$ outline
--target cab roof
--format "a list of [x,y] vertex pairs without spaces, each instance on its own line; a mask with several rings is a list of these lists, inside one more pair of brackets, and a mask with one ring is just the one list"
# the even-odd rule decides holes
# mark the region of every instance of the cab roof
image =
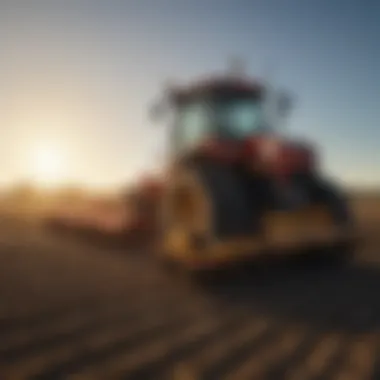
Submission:
[[181,100],[204,95],[208,96],[219,95],[232,95],[236,94],[250,96],[259,96],[263,93],[264,87],[262,83],[248,78],[232,77],[224,76],[219,77],[215,77],[207,78],[196,82],[186,86],[177,87],[172,90],[172,96],[177,100]]

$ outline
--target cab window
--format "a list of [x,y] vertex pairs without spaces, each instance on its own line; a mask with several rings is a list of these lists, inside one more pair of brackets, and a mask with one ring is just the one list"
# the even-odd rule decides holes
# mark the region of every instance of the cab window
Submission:
[[194,102],[181,106],[178,110],[176,133],[176,144],[178,148],[183,149],[192,148],[202,141],[209,133],[211,128],[211,114],[210,109],[205,102]]
[[242,100],[231,100],[217,104],[217,115],[218,123],[220,126],[220,134],[226,138],[243,139],[257,132],[263,125],[262,105],[257,101],[241,99]]

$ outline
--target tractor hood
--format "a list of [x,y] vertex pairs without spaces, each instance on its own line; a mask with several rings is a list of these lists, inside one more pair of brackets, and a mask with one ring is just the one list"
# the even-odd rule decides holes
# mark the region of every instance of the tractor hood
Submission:
[[276,136],[263,135],[259,137],[253,137],[245,141],[245,157],[244,159],[249,161],[260,170],[268,171],[271,173],[276,173],[285,175],[297,172],[301,172],[311,170],[315,165],[314,148],[306,142],[287,139]]

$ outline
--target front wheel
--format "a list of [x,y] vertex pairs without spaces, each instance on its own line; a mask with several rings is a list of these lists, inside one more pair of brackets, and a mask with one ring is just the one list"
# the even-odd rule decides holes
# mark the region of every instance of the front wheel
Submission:
[[[354,216],[350,208],[349,202],[341,191],[334,185],[322,179],[316,178],[307,180],[306,184],[312,203],[316,204],[320,204],[327,207],[334,221],[335,225],[353,232],[354,234],[356,225]],[[340,267],[350,263],[353,258],[354,258],[356,247],[355,239],[348,239],[348,240],[334,246],[317,251],[315,255],[310,255],[315,257],[322,263]]]

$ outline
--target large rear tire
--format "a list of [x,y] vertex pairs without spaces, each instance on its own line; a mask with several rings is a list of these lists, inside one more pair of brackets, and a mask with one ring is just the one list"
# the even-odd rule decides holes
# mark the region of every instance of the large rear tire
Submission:
[[165,196],[163,203],[162,235],[164,240],[169,241],[168,236],[181,229],[182,243],[174,254],[175,260],[181,261],[181,258],[199,248],[199,250],[216,241],[226,239],[230,237],[244,236],[252,232],[252,216],[246,194],[234,168],[222,163],[209,160],[199,160],[180,164],[175,173],[169,180],[169,190]]

